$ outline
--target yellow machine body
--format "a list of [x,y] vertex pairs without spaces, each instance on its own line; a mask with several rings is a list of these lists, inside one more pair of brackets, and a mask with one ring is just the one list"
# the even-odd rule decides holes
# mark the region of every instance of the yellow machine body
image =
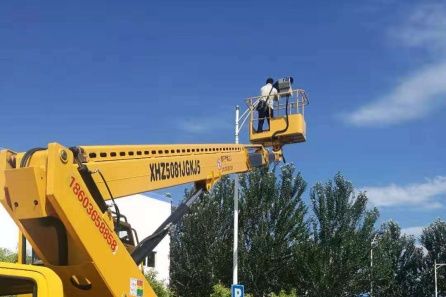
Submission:
[[[119,146],[78,146],[76,157],[72,150],[57,143],[50,143],[47,148],[35,151],[31,155],[4,150],[0,152],[0,201],[10,215],[45,267],[56,273],[63,285],[63,295],[52,294],[51,296],[104,296],[151,297],[155,294],[126,248],[114,231],[114,225],[111,211],[104,207],[105,201],[111,198],[108,189],[116,198],[186,183],[195,182],[197,188],[208,189],[223,175],[249,171],[254,167],[267,165],[272,159],[272,154],[262,147],[253,145],[216,144],[208,145],[141,145]],[[88,170],[82,176],[81,167]]]
[[[274,117],[270,119],[270,129],[265,130],[259,133],[256,132],[252,125],[256,122],[251,122],[250,137],[250,141],[254,144],[260,144],[271,147],[277,144],[306,142],[306,125],[303,114],[292,114],[287,117],[289,122],[287,129],[286,116]],[[284,130],[284,132],[273,135],[277,131],[281,131]]]
[[19,297],[30,297],[37,296],[42,297],[63,296],[62,282],[55,272],[50,269],[33,265],[29,265],[6,263],[0,262],[0,296],[11,295],[15,295]]

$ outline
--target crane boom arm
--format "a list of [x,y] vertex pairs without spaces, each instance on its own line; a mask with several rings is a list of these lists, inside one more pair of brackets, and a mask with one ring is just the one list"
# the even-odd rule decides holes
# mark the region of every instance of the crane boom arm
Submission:
[[88,167],[90,172],[100,171],[103,175],[104,179],[97,175],[92,176],[104,197],[109,197],[105,186],[106,182],[115,197],[127,196],[131,194],[140,193],[192,182],[202,185],[207,190],[223,175],[250,171],[254,167],[267,165],[274,157],[269,151],[258,145],[212,144],[203,144],[199,145],[144,145],[122,146],[80,146],[73,150],[81,163]]
[[64,289],[64,296],[132,296],[131,292],[133,284],[139,284],[144,296],[156,296],[124,245],[115,231],[113,217],[105,202],[112,197],[122,197],[134,194],[192,182],[197,189],[207,190],[223,175],[248,171],[255,167],[269,164],[274,158],[273,153],[258,145],[211,144],[189,145],[141,145],[119,146],[81,146],[68,148],[56,143],[50,143],[47,148],[34,149],[24,153],[17,153],[7,150],[0,151],[0,201],[31,245],[37,256],[61,278]]

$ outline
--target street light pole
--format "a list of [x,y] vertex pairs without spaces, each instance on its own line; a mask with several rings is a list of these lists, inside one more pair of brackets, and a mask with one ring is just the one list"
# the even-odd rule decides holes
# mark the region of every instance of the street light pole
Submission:
[[437,286],[437,268],[436,259],[434,262],[434,270],[435,286],[435,297],[439,296],[438,295]]
[[[233,284],[238,284],[238,221],[239,209],[238,205],[239,195],[239,178],[238,174],[235,174],[234,181],[234,227],[233,258]],[[235,144],[239,144],[239,134],[241,129],[248,119],[253,111],[255,107],[251,106],[247,109],[240,115],[240,108],[237,104],[235,112]]]
[[376,243],[377,237],[382,233],[380,232],[375,234],[371,242],[370,251],[370,297],[374,296],[373,295],[373,248]]
[[[233,250],[233,285],[238,284],[238,215],[239,211],[238,206],[238,174],[235,174],[234,181],[234,217]],[[237,104],[235,115],[235,144],[239,144],[239,107]]]
[[373,267],[373,240],[371,244],[370,257],[370,297],[374,296],[373,295],[373,277],[372,273]]
[[438,297],[437,279],[437,269],[443,266],[446,266],[446,263],[443,263],[437,264],[436,260],[434,260],[434,270],[435,286],[435,297]]

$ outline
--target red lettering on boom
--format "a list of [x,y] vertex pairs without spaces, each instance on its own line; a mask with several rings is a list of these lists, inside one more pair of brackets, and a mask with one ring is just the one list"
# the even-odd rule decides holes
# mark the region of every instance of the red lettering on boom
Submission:
[[113,232],[105,223],[100,217],[99,213],[95,210],[93,204],[89,198],[81,188],[80,184],[76,182],[75,177],[71,176],[71,181],[69,185],[76,197],[78,201],[83,207],[93,223],[102,236],[110,247],[113,252],[115,251],[117,246],[117,242],[113,236]]

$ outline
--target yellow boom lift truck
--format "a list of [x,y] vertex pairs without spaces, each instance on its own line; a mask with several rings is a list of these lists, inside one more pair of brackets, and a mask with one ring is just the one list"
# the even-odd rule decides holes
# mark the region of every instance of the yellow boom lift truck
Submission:
[[[247,98],[251,145],[225,144],[154,145],[118,145],[65,147],[58,143],[50,143],[46,148],[34,148],[24,152],[15,152],[8,149],[0,151],[0,201],[18,227],[20,234],[17,264],[0,263],[0,296],[10,295],[48,297],[103,297],[114,296],[123,297],[156,296],[141,270],[141,264],[168,232],[170,226],[179,220],[188,208],[203,191],[208,191],[224,175],[241,173],[282,160],[282,145],[305,141],[304,107],[308,102],[304,90],[291,90],[289,81],[288,88],[279,89],[279,95],[274,102],[276,116],[271,119],[271,128],[257,134],[252,125],[257,121],[255,109],[260,97]],[[139,242],[114,203],[113,199],[187,183],[195,183],[195,193],[190,199],[182,203],[151,236]],[[26,242],[32,246],[32,256],[26,256]],[[287,79],[281,81],[282,86],[287,86]]]

